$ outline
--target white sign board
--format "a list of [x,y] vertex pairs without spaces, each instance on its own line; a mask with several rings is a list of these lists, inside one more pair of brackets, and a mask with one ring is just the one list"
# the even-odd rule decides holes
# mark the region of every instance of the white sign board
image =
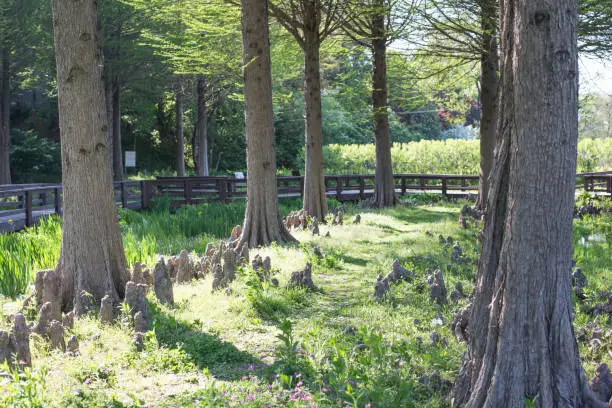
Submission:
[[125,151],[125,167],[136,167],[136,152],[134,151]]

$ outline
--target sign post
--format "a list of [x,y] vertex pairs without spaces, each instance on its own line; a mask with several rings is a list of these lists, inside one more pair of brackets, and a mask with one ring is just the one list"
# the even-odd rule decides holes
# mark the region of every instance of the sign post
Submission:
[[128,168],[128,167],[135,168],[136,166],[136,152],[134,151],[125,151],[125,167]]

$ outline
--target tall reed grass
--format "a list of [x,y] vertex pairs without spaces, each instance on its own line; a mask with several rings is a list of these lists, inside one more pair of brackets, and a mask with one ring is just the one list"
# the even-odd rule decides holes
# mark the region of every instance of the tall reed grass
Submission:
[[[230,234],[233,227],[242,223],[246,204],[242,201],[227,204],[217,203],[207,203],[195,206],[185,206],[175,210],[170,208],[167,202],[161,200],[153,211],[135,211],[124,209],[119,209],[119,218],[127,264],[131,268],[137,261],[151,266],[159,255],[175,255],[184,249],[198,253],[204,253],[208,243],[227,238]],[[37,225],[24,231],[7,234],[0,234],[0,295],[14,298],[25,293],[37,270],[54,268],[59,258],[61,242],[62,226],[61,219],[54,217],[44,219]],[[282,216],[301,207],[301,200],[293,199],[280,201],[280,209]]]

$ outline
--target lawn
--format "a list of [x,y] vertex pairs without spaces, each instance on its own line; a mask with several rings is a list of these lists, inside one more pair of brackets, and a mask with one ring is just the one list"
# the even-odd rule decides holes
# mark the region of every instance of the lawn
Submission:
[[[254,280],[252,270],[244,269],[228,291],[211,293],[211,277],[174,287],[175,306],[160,306],[150,294],[151,325],[143,352],[134,351],[130,326],[120,316],[113,325],[101,327],[95,314],[78,320],[73,331],[80,342],[80,355],[72,356],[53,351],[40,338],[32,337],[33,368],[14,378],[0,379],[0,405],[56,407],[216,407],[239,406],[266,407],[449,407],[447,388],[457,373],[466,344],[457,342],[450,329],[452,316],[470,301],[465,298],[443,307],[431,302],[425,280],[428,270],[442,269],[449,294],[459,280],[467,294],[472,292],[478,248],[476,237],[480,226],[461,230],[457,221],[461,204],[442,203],[409,205],[382,211],[348,208],[344,226],[321,225],[321,237],[305,232],[294,232],[301,244],[273,246],[250,253],[270,256],[280,287]],[[170,255],[184,248],[201,255],[207,242],[218,239],[222,232],[206,230],[205,208],[194,207],[175,214],[121,212],[123,237],[132,236],[131,259],[142,259],[153,265],[152,253]],[[612,218],[608,216],[575,221],[575,258],[589,280],[586,304],[600,303],[598,296],[612,276]],[[415,278],[392,287],[391,295],[381,302],[371,300],[377,276],[389,272],[394,258],[415,274]],[[306,262],[312,262],[316,291],[284,288],[292,272],[302,268]],[[589,378],[598,362],[612,363],[609,348],[592,349],[583,343],[581,353]],[[458,243],[467,261],[451,261],[452,246],[441,242],[440,236]],[[577,306],[576,330],[594,320]],[[5,315],[15,310],[18,301],[5,299],[0,307]],[[604,318],[598,322],[606,331],[612,328],[612,322]],[[138,252],[144,236],[151,242],[139,256]],[[362,214],[361,225],[352,225],[355,214]],[[229,225],[236,223],[231,211],[225,221]],[[323,254],[322,259],[313,254],[316,246]],[[212,223],[219,226],[224,220],[216,218]]]

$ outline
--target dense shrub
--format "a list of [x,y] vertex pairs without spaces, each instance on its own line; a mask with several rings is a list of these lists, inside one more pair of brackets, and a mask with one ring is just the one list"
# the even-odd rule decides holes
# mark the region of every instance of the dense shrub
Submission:
[[[480,157],[479,150],[479,140],[463,140],[453,139],[444,141],[421,140],[417,142],[403,143],[394,143],[392,147],[392,157],[394,173],[431,173],[458,174],[478,174]],[[340,174],[351,173],[355,174],[374,173],[375,167],[375,147],[372,143],[365,145],[330,145],[324,146],[325,174]],[[579,141],[578,156],[578,172],[584,172],[608,170],[612,169],[612,139],[587,139]]]
[[11,150],[10,155],[12,178],[13,183],[46,182],[56,183],[60,181],[61,176],[60,148],[59,144],[44,138],[39,137],[32,131],[25,132],[17,129],[11,129]]

